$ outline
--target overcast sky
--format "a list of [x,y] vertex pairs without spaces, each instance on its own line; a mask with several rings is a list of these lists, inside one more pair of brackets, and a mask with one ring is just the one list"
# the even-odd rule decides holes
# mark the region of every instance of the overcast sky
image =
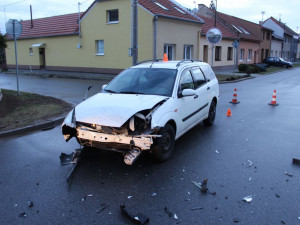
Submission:
[[[266,12],[265,13],[263,18],[266,19],[272,16],[277,19],[281,18],[284,23],[296,32],[300,33],[300,17],[299,13],[300,7],[300,0],[218,0],[217,3],[218,11],[257,23],[262,19],[262,11]],[[33,18],[38,18],[59,15],[70,13],[78,12],[78,1],[70,0],[1,0],[0,5],[0,30],[3,34],[5,31],[5,22],[9,19],[21,19],[26,20],[30,19],[30,5],[32,5],[33,11]],[[177,2],[184,6],[192,9],[198,4],[204,4],[208,6],[212,0],[177,0]],[[94,0],[81,0],[81,11],[85,11]]]

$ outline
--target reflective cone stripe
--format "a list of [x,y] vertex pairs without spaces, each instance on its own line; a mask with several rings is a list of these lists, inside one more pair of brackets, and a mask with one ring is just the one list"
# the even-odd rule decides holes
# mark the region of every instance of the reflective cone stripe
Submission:
[[276,100],[276,90],[274,90],[272,97],[272,99],[270,103],[268,104],[271,105],[275,106],[279,105]]
[[235,87],[234,91],[233,98],[231,102],[230,103],[236,104],[240,103],[237,99],[237,90]]

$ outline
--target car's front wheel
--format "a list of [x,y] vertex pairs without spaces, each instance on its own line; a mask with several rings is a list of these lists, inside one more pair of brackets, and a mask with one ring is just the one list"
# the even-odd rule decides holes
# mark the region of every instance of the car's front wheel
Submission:
[[204,120],[203,119],[203,123],[207,126],[209,126],[213,125],[215,119],[216,111],[216,105],[215,101],[212,101],[210,107],[208,115],[208,118]]
[[156,144],[154,147],[153,151],[155,158],[159,161],[164,161],[170,158],[172,154],[174,149],[175,139],[175,133],[174,129],[170,124],[166,124],[164,128],[163,127],[160,133],[163,136],[158,139]]

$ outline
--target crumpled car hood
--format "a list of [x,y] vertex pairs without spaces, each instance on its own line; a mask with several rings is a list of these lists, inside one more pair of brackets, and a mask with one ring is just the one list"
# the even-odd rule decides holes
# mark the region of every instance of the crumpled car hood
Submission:
[[75,109],[76,121],[87,123],[113,127],[120,127],[132,116],[139,111],[153,108],[156,104],[167,98],[166,96],[147,95],[125,94],[98,93],[78,105]]

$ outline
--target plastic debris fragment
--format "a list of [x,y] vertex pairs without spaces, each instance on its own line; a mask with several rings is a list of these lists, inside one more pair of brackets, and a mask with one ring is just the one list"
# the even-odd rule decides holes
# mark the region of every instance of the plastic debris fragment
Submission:
[[275,194],[276,197],[279,198],[280,198],[280,195],[279,194]]
[[219,151],[218,150],[214,151],[218,154],[219,154]]
[[248,159],[249,164],[248,167],[251,167],[253,164],[253,162],[249,160]]
[[208,180],[206,179],[204,179],[202,183],[198,183],[193,181],[191,182],[194,183],[199,189],[200,187],[200,190],[204,193],[208,193],[214,195],[216,195],[216,192],[211,192],[208,190],[207,183]]
[[33,207],[33,201],[28,201],[28,203],[27,204],[29,208]]
[[293,175],[286,172],[284,172],[284,174],[290,177],[293,177]]
[[251,176],[249,179],[249,183],[252,179],[252,178]]
[[98,210],[95,211],[98,213],[99,213],[103,211],[110,206],[104,203],[102,203],[100,204],[101,208]]
[[201,210],[205,208],[202,207],[195,207],[193,208],[189,209],[191,210]]
[[235,218],[234,218],[233,222],[235,223],[239,223],[239,219]]
[[130,199],[133,197],[131,196],[126,197],[129,199]]
[[175,213],[174,215],[174,219],[178,220],[178,217]]
[[24,217],[25,219],[26,215],[27,217],[26,212],[23,212],[19,214],[19,217]]
[[169,210],[167,209],[169,208],[165,207],[164,210],[168,215],[170,217],[174,216],[173,215],[173,213]]
[[139,225],[143,225],[147,223],[148,221],[149,223],[149,218],[144,215],[140,213],[139,213],[135,215],[127,211],[126,207],[124,206],[126,205],[120,205],[121,211],[122,214],[127,217],[128,220],[133,223]]
[[250,203],[253,199],[253,197],[251,196],[246,196],[248,197],[244,197],[243,200],[244,201]]
[[293,158],[293,164],[295,164],[300,165],[300,159]]
[[157,193],[153,193],[152,195],[153,197],[157,196]]

